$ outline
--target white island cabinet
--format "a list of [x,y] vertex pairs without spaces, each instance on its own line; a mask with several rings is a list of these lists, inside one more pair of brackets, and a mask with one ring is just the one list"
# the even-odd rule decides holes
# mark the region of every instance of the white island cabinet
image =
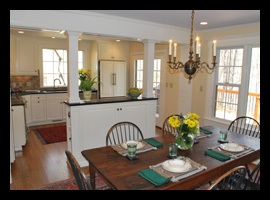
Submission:
[[[80,152],[83,150],[106,146],[106,136],[109,129],[118,122],[127,121],[134,123],[140,128],[143,134],[144,138],[155,137],[155,118],[156,98],[142,100],[131,100],[128,98],[118,98],[118,100],[105,100],[101,99],[91,103],[67,104],[67,126],[68,148],[73,154],[78,161],[80,165],[85,166],[89,165]],[[120,100],[124,99],[124,101]]]

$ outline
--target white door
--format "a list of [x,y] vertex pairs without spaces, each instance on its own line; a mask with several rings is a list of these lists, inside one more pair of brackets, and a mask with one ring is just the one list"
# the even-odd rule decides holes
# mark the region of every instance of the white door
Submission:
[[126,87],[127,83],[126,76],[126,62],[114,62],[114,96],[126,96],[127,91]]
[[114,68],[113,61],[100,61],[100,80],[102,84],[100,84],[100,97],[112,97],[114,94]]
[[165,106],[166,98],[165,100],[166,94],[166,53],[162,52],[160,53],[155,53],[154,68],[154,78],[153,82],[154,90],[154,96],[158,98],[156,110],[156,126],[161,127],[162,129],[163,123],[166,117],[165,114]]
[[[154,95],[158,98],[156,110],[156,126],[161,127],[162,129],[163,123],[166,117],[165,115],[166,87],[166,52],[164,51],[165,52],[160,51],[160,52],[155,53],[154,67],[153,86],[153,91]],[[133,65],[133,70],[131,70],[130,79],[130,85],[133,87],[137,86],[138,87],[143,85],[141,80],[143,71],[141,65],[143,65],[143,62],[141,62],[143,59],[143,54],[139,54],[141,55],[132,55],[131,58],[131,62]]]

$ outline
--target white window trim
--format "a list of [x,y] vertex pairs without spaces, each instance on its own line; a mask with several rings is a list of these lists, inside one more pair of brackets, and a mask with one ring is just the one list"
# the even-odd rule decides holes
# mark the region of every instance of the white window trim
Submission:
[[[249,56],[244,56],[243,65],[244,66],[250,66],[251,59],[249,59],[251,54],[251,48],[253,47],[260,46],[260,33],[253,33],[251,34],[247,34],[216,38],[209,38],[208,43],[208,63],[212,63],[212,40],[215,39],[217,40],[217,48],[226,47],[235,47],[244,46],[244,54]],[[204,121],[205,125],[210,125],[217,126],[222,128],[227,129],[230,122],[229,120],[221,119],[214,117],[213,109],[215,101],[214,102],[215,90],[215,76],[210,76],[207,78],[206,91],[206,97],[205,112]],[[242,98],[248,95],[248,90],[249,84],[244,84],[249,78],[248,73],[249,75],[250,68],[247,69],[243,66],[241,86],[245,89],[242,91],[240,89],[239,93],[239,97]],[[245,103],[240,103],[238,109],[238,116],[246,114],[244,112],[247,106],[246,102],[240,99],[239,102],[245,102]],[[243,92],[246,94],[240,94],[241,92]]]
[[[43,64],[42,53],[42,49],[56,49],[67,50],[67,41],[63,39],[56,39],[52,40],[41,38],[42,39],[38,39],[37,45],[38,53],[38,67],[40,71],[40,88],[53,88],[49,86],[43,86]],[[92,73],[92,69],[90,68],[90,64],[91,64],[87,55],[90,55],[90,44],[85,42],[80,41],[79,44],[79,51],[83,51],[84,54],[83,59],[84,64],[83,68],[86,70],[88,70],[90,69]],[[66,88],[69,86],[61,86],[61,88]],[[68,81],[67,79],[67,83],[68,85]]]

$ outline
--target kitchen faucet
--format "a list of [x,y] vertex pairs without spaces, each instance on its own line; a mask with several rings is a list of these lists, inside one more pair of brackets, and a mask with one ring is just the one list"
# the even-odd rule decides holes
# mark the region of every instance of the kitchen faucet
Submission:
[[[54,79],[54,87],[52,88],[56,89],[55,86],[55,81],[58,80],[59,80],[60,85],[61,84],[61,80],[59,78],[55,78],[57,79]],[[59,88],[59,85],[58,86]]]

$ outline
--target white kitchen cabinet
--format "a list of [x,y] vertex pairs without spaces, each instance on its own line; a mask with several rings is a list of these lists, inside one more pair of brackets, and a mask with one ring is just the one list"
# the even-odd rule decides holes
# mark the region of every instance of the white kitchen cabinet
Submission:
[[53,94],[38,94],[24,95],[23,98],[27,100],[26,114],[27,124],[30,125],[35,125],[53,122],[60,121],[65,121],[66,117],[65,105],[63,101],[67,100],[67,93],[55,93]]
[[14,35],[10,35],[10,75],[16,75],[16,56],[15,52],[16,46],[15,37]]
[[14,143],[15,151],[23,150],[22,149],[22,145],[23,147],[26,143],[26,139],[25,124],[24,106],[12,106],[11,115],[12,113],[12,120],[13,128],[12,126],[13,132]]
[[63,111],[62,110],[62,104],[61,106],[62,101],[60,100],[49,100],[45,103],[47,103],[46,107],[47,111],[47,120],[62,120],[63,117],[62,116]]
[[100,67],[99,65],[100,71],[100,80],[103,84],[100,84],[100,97],[109,97],[126,96],[127,91],[126,89],[127,81],[126,77],[127,69],[126,62],[114,61],[100,61]]
[[128,48],[127,43],[119,42],[113,42],[99,41],[98,44],[98,58],[101,60],[121,60],[125,61],[127,58],[127,54]]
[[115,124],[122,121],[129,121],[135,123],[141,130],[145,138],[154,137],[155,135],[155,116],[156,100],[142,100],[140,101],[134,101],[122,102],[110,103],[94,104],[77,106],[73,106],[67,105],[67,109],[70,113],[70,117],[68,117],[67,122],[68,134],[70,139],[68,148],[73,154],[78,161],[81,166],[85,166],[88,165],[87,161],[82,157],[81,152],[86,149],[101,147],[106,145],[106,136],[109,129]]
[[67,94],[66,93],[64,94],[46,94],[46,104],[47,114],[47,120],[53,120],[51,121],[57,120],[61,120],[65,119],[65,116],[63,110],[63,101],[67,99],[66,98]]
[[36,62],[37,55],[36,44],[35,39],[34,39],[30,37],[17,37],[16,40],[16,75],[38,75],[37,64],[37,60]]
[[46,121],[47,117],[46,116],[46,101],[44,100],[32,100],[31,98],[31,104],[32,116],[32,120],[33,122]]

